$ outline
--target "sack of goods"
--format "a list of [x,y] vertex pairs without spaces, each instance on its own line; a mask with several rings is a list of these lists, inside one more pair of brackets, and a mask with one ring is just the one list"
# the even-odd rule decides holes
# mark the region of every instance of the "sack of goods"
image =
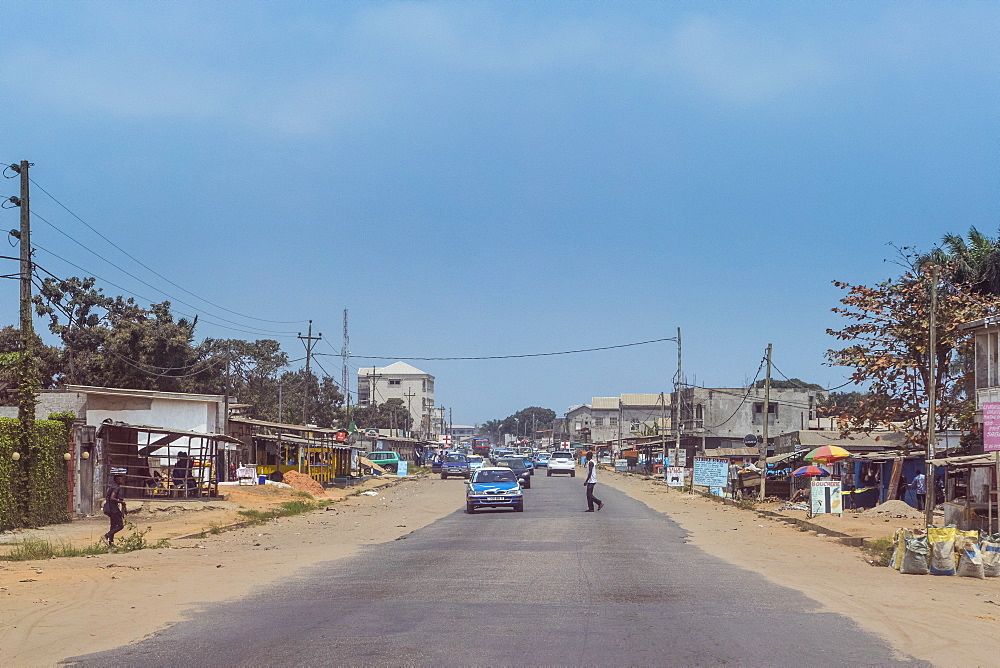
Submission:
[[953,527],[940,528],[934,527],[928,527],[928,538],[931,550],[930,563],[930,573],[934,575],[955,575],[956,571],[955,544],[957,529]]
[[905,547],[899,571],[903,574],[910,574],[923,575],[929,573],[929,558],[930,548],[927,536],[918,536],[905,539]]
[[980,548],[977,543],[970,540],[966,540],[960,552],[957,570],[958,575],[964,577],[972,577],[981,579],[985,579],[985,572]]

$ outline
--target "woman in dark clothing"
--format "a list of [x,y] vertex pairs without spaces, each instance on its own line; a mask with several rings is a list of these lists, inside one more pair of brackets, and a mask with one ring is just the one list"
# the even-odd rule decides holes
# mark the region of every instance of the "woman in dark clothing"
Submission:
[[114,546],[114,538],[115,534],[124,528],[124,516],[127,512],[124,489],[125,477],[117,474],[114,478],[114,484],[109,487],[104,508],[104,513],[110,517],[110,527],[109,532],[103,536],[107,541],[109,546]]

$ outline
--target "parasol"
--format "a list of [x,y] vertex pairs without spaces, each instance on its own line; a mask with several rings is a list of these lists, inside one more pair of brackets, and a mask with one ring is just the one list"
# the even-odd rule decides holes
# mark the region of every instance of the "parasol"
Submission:
[[824,469],[816,466],[809,465],[801,467],[792,472],[792,476],[827,476],[831,474]]
[[809,452],[804,459],[814,462],[825,463],[833,463],[850,457],[851,453],[843,448],[836,446],[821,446]]

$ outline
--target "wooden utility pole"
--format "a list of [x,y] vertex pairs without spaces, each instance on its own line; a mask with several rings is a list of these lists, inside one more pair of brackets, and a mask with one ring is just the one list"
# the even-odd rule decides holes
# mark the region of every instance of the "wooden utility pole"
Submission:
[[231,382],[231,373],[232,349],[231,342],[227,344],[227,352],[226,381],[224,401],[223,432],[224,435],[229,435],[229,420],[230,404]]
[[306,359],[303,399],[302,426],[308,425],[309,410],[308,412],[311,374],[311,357],[313,348],[316,341],[322,340],[322,332],[315,337],[312,336],[312,320],[308,320],[308,335],[303,337],[299,331],[298,338],[303,341],[306,349]]
[[408,414],[410,422],[410,435],[412,436],[413,429],[415,421],[413,418],[412,409],[412,398],[417,395],[410,387],[403,393],[407,400],[407,406]]
[[766,494],[767,454],[769,433],[768,432],[768,424],[770,412],[769,408],[770,402],[769,402],[771,379],[771,367],[772,345],[770,342],[767,347],[766,358],[766,368],[765,385],[762,427],[762,442],[760,446],[760,453],[758,463],[761,469],[759,495],[759,500],[763,501]]
[[[679,454],[681,446],[682,412],[682,408],[683,400],[682,395],[683,391],[682,374],[682,343],[680,326],[678,327],[676,340],[677,346],[677,378],[675,384],[675,391],[677,395],[677,404],[675,408],[676,424],[674,425],[675,431],[675,445],[672,462],[675,466],[679,461]],[[692,488],[693,486],[693,475],[692,477]]]
[[938,266],[934,266],[932,270],[932,281],[930,289],[929,335],[928,358],[928,384],[927,439],[925,453],[925,522],[928,527],[933,525],[933,511],[935,503],[935,481],[933,460],[935,453],[936,374],[936,350],[937,346],[936,323],[938,272]]
[[658,431],[661,437],[661,454],[664,468],[666,466],[667,461],[666,442],[666,435],[664,430],[665,416],[665,400],[664,393],[661,391],[660,396],[661,409],[660,414],[660,422],[658,427]]
[[349,428],[350,422],[350,410],[351,402],[349,366],[349,342],[348,319],[348,309],[343,309],[343,342],[341,351],[342,365],[342,380],[341,385],[345,395],[345,419],[344,424],[345,428]]

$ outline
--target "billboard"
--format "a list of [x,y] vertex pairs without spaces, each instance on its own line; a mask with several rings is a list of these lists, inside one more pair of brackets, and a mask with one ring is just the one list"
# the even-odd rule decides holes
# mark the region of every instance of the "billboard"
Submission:
[[983,416],[983,429],[984,451],[996,451],[1000,450],[1000,402],[983,402],[982,406]]
[[729,462],[727,459],[722,459],[702,457],[695,457],[692,484],[713,487],[724,487],[728,484]]

